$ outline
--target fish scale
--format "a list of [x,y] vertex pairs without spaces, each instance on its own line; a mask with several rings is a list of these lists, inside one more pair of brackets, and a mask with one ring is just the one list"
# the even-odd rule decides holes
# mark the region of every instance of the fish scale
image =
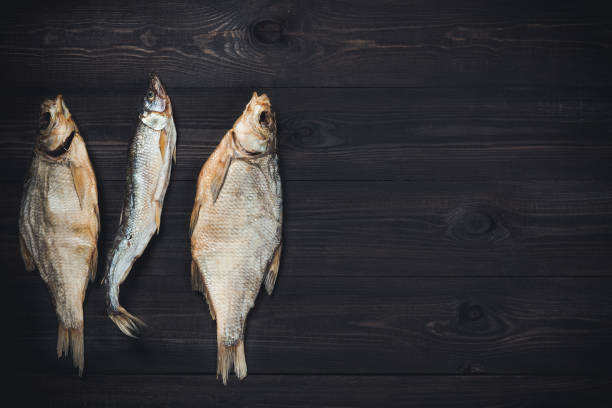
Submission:
[[[240,339],[244,322],[248,311],[252,308],[265,274],[270,255],[280,243],[280,234],[278,230],[280,215],[280,203],[270,206],[271,202],[263,200],[263,192],[271,182],[279,188],[272,193],[276,196],[280,189],[280,180],[266,180],[263,174],[255,165],[237,160],[230,167],[222,190],[214,206],[201,214],[203,226],[208,225],[199,238],[204,242],[204,249],[199,260],[204,266],[203,271],[204,281],[207,282],[214,309],[219,317],[223,342],[227,345],[235,344]],[[268,156],[260,159],[254,159],[266,165],[276,166],[276,160]],[[240,288],[238,296],[231,289]],[[245,242],[258,244],[244,246]],[[214,242],[212,249],[206,244]]]

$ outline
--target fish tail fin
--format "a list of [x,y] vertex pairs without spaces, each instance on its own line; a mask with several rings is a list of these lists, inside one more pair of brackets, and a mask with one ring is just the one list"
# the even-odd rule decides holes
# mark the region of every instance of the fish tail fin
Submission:
[[126,335],[133,338],[138,338],[140,335],[142,329],[147,327],[146,323],[137,317],[129,313],[126,309],[121,306],[117,306],[116,310],[109,310],[108,315],[118,328]]
[[122,246],[124,241],[117,239],[109,256],[109,260],[106,274],[104,282],[107,288],[106,300],[107,302],[107,313],[109,317],[122,332],[129,337],[136,338],[140,336],[141,330],[147,327],[146,323],[137,317],[131,314],[119,304],[119,288],[121,284],[126,278],[139,254],[126,249],[129,245]]
[[234,344],[230,346],[225,345],[222,341],[218,343],[218,359],[217,378],[221,377],[224,385],[226,385],[230,369],[233,367],[237,378],[241,380],[247,376],[247,367],[244,349],[244,343],[242,338]]
[[205,297],[207,304],[208,304],[212,319],[216,321],[216,315],[206,287],[204,284],[203,279],[196,262],[192,258],[191,267],[191,277],[192,289],[195,291],[201,292]]
[[93,251],[90,260],[89,270],[90,274],[90,281],[93,282],[95,281],[96,273],[97,273],[98,257],[98,251],[97,246],[96,246]]
[[79,376],[82,376],[84,365],[84,349],[83,326],[75,328],[68,328],[60,322],[58,326],[57,354],[58,358],[64,356],[68,356],[71,351],[74,367],[79,368]]
[[265,279],[264,285],[267,293],[271,295],[273,291],[277,277],[279,269],[280,258],[282,247],[280,243],[274,254],[267,273]]

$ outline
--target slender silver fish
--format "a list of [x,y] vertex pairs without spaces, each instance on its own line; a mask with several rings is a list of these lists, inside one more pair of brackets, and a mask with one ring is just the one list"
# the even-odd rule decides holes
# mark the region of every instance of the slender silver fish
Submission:
[[89,279],[94,280],[97,266],[97,243],[99,228],[98,195],[95,175],[90,162],[84,141],[61,95],[54,100],[45,100],[41,107],[39,137],[34,149],[34,155],[22,197],[19,225],[21,254],[27,270],[38,269],[51,294],[58,320],[57,356],[72,354],[73,363],[82,376],[84,364],[84,351],[83,332],[84,328],[83,303]]
[[229,372],[233,365],[237,378],[243,379],[248,373],[244,351],[244,330],[247,314],[253,306],[262,282],[270,295],[277,277],[281,248],[282,202],[281,186],[276,149],[276,123],[269,99],[265,94],[260,96],[254,93],[244,112],[223,138],[200,172],[194,206],[191,219],[191,247],[192,255],[191,276],[193,289],[204,293],[213,319],[217,320],[218,365],[217,374],[226,385]]
[[154,234],[159,232],[161,214],[164,198],[170,178],[173,158],[175,162],[176,131],[173,119],[171,101],[158,76],[152,76],[144,99],[137,129],[128,151],[127,185],[119,226],[109,258],[105,281],[107,288],[107,311],[109,316],[122,332],[131,337],[137,337],[144,322],[126,311],[119,303],[119,287],[126,278],[136,260],[140,257]]

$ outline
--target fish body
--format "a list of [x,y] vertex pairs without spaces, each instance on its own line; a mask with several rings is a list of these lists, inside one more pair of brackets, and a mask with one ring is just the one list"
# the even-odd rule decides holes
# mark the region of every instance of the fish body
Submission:
[[134,263],[142,254],[154,234],[159,231],[161,214],[165,194],[169,183],[176,144],[176,131],[173,119],[170,99],[158,77],[154,75],[150,81],[148,90],[145,96],[136,131],[128,151],[127,184],[119,227],[110,254],[105,279],[107,290],[107,311],[109,316],[123,333],[135,338],[144,322],[127,312],[119,303],[119,287],[128,275]]
[[204,165],[199,176],[195,203],[191,218],[192,282],[193,289],[202,292],[207,300],[212,317],[217,320],[218,365],[217,374],[226,385],[229,371],[232,367],[240,380],[246,376],[247,368],[244,350],[244,328],[248,312],[253,306],[261,285],[265,285],[267,292],[271,295],[277,275],[281,249],[282,195],[276,148],[276,127],[274,114],[267,96],[254,94],[246,109]]
[[58,358],[71,351],[74,365],[82,376],[84,365],[83,329],[84,325],[83,306],[88,280],[94,280],[97,266],[97,242],[99,230],[99,216],[96,178],[88,156],[84,141],[61,95],[54,100],[46,100],[42,106],[40,136],[34,151],[34,155],[24,190],[21,204],[19,226],[22,258],[28,270],[38,269],[51,294],[58,321],[58,333],[57,352]]

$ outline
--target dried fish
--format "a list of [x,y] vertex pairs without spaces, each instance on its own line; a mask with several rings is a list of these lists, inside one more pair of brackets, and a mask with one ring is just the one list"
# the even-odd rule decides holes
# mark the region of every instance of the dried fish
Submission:
[[97,266],[97,243],[99,228],[98,195],[95,175],[89,159],[84,141],[61,95],[54,99],[45,100],[41,107],[39,136],[34,151],[34,156],[24,190],[21,206],[19,223],[21,252],[27,270],[38,269],[51,294],[59,323],[58,328],[57,354],[58,358],[71,352],[74,365],[82,376],[84,365],[84,350],[83,331],[84,327],[83,304],[89,279],[94,280]]
[[142,254],[154,234],[159,232],[161,215],[165,194],[169,183],[173,158],[175,162],[176,132],[173,118],[171,101],[158,76],[152,76],[143,103],[139,122],[128,152],[127,186],[119,226],[110,254],[105,280],[107,288],[107,311],[109,316],[122,332],[131,337],[137,337],[144,322],[126,311],[119,303],[119,287],[128,275],[134,263]]
[[246,108],[231,130],[227,132],[216,149],[204,165],[199,176],[195,203],[191,218],[191,240],[192,260],[191,273],[193,289],[202,292],[205,296],[212,316],[217,322],[218,365],[217,374],[226,385],[229,371],[233,367],[238,378],[243,379],[248,373],[244,351],[244,328],[247,315],[253,304],[263,282],[268,293],[272,292],[278,272],[281,249],[282,205],[281,185],[276,150],[276,123],[269,99],[265,94],[259,96],[255,92]]

